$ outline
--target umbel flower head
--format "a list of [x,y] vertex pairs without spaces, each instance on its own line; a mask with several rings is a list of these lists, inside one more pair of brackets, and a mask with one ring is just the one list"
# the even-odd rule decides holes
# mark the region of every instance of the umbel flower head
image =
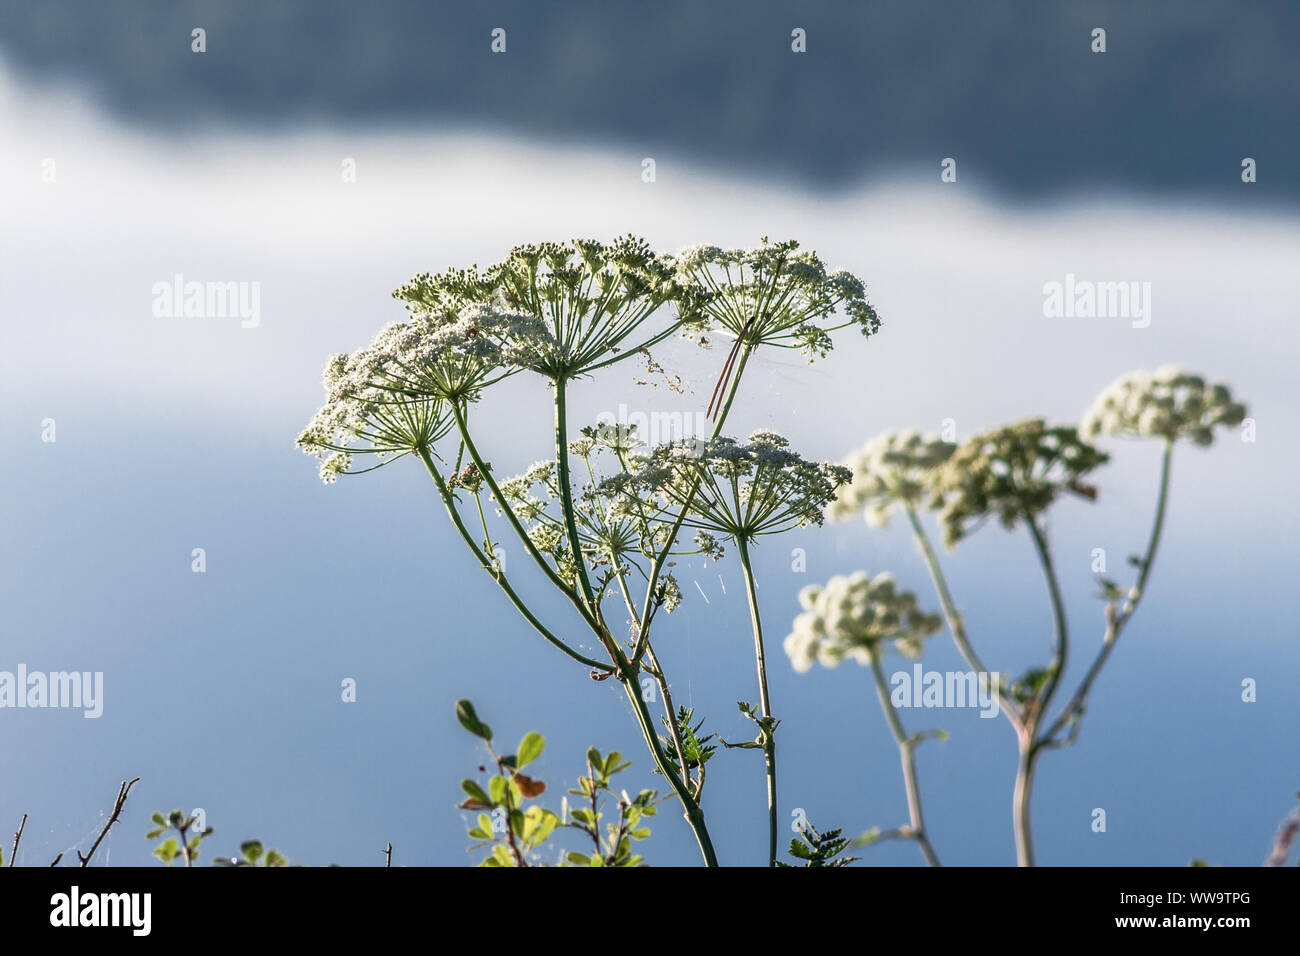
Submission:
[[675,258],[678,274],[706,292],[699,305],[710,326],[723,328],[745,346],[769,345],[800,349],[811,359],[826,355],[832,346],[830,332],[856,324],[865,337],[879,330],[879,317],[866,300],[864,283],[846,271],[829,271],[815,252],[801,252],[796,241],[769,242],[765,236],[758,247],[746,250],[703,245],[684,250]]
[[931,474],[931,507],[937,509],[945,531],[945,544],[950,548],[994,514],[1007,529],[1024,520],[1033,520],[1066,491],[1094,500],[1097,490],[1082,480],[1110,457],[1083,440],[1073,426],[1048,427],[1042,419],[1032,419],[990,430],[959,445],[946,462]]
[[[635,437],[634,428],[601,426],[584,428],[581,437],[569,443],[569,452],[581,458],[592,481],[573,489],[573,516],[583,560],[595,568],[606,567],[609,580],[635,572],[648,581],[642,559],[653,559],[667,543],[671,530],[671,516],[666,516],[663,503],[653,495],[630,486],[628,468],[641,468],[647,459],[635,451],[642,445]],[[501,482],[499,487],[509,507],[524,525],[536,549],[550,557],[561,576],[570,581],[578,571],[571,553],[560,503],[561,495],[556,460],[539,461],[519,475]],[[717,559],[722,548],[707,534],[698,534],[693,548],[684,544],[671,550],[672,555],[706,554]],[[670,612],[681,602],[681,592],[669,574],[661,577],[659,600]],[[613,457],[619,473],[601,480],[602,464]]]
[[773,431],[759,430],[743,443],[724,436],[708,440],[689,439],[656,446],[639,472],[619,478],[620,486],[637,494],[652,494],[661,497],[667,510],[683,514],[683,525],[708,532],[725,534],[737,539],[779,533],[801,525],[823,523],[825,508],[841,486],[852,478],[848,469],[841,465],[808,461],[789,449],[787,439]]
[[545,331],[534,318],[473,303],[456,314],[419,314],[404,322],[388,324],[369,346],[349,355],[336,353],[327,363],[323,378],[327,401],[298,438],[298,446],[322,459],[321,476],[328,483],[342,473],[350,473],[354,454],[375,454],[381,465],[423,447],[427,448],[450,430],[453,421],[450,402],[473,401],[482,388],[518,370],[537,350],[547,348]]
[[[654,253],[643,239],[627,236],[606,244],[588,239],[521,245],[512,249],[506,259],[481,271],[478,267],[418,275],[392,293],[414,312],[453,313],[469,303],[487,301],[505,309],[521,311],[538,319],[552,339],[553,349],[535,354],[528,367],[553,379],[570,378],[625,358],[673,334],[692,315],[697,315],[697,292],[679,284],[672,260]],[[666,303],[677,302],[680,314],[656,329],[637,334],[640,327]]]
[[852,482],[841,489],[827,514],[833,520],[843,520],[861,513],[871,526],[884,526],[895,508],[904,503],[916,505],[925,497],[931,472],[948,460],[957,446],[934,435],[923,435],[915,430],[887,431],[874,437],[844,462],[852,470]]
[[1187,372],[1175,366],[1164,366],[1153,372],[1132,372],[1120,378],[1101,393],[1083,419],[1080,431],[1083,436],[1090,439],[1100,434],[1147,438],[1152,437],[1174,441],[1185,438],[1200,446],[1212,445],[1215,427],[1236,427],[1246,418],[1246,406],[1235,400],[1225,384],[1208,384],[1203,376]]
[[849,657],[868,667],[876,655],[883,655],[890,644],[907,657],[919,657],[924,639],[937,633],[943,627],[940,616],[919,610],[915,593],[899,590],[892,575],[884,573],[873,578],[863,570],[847,576],[836,575],[823,586],[808,586],[800,592],[799,599],[804,611],[795,618],[792,632],[785,638],[783,646],[797,672],[807,672],[815,662],[832,669]]

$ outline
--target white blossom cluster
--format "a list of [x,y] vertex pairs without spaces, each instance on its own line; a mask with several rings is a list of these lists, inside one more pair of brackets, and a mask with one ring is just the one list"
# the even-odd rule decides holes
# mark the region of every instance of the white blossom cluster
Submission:
[[448,402],[474,401],[481,389],[521,368],[552,347],[544,326],[533,317],[474,302],[457,313],[421,313],[404,322],[385,325],[369,346],[349,355],[339,353],[329,358],[322,377],[327,399],[297,440],[300,448],[322,459],[321,478],[328,482],[349,471],[356,453],[376,454],[382,462],[430,445],[451,430],[452,416]]
[[1246,418],[1246,407],[1235,399],[1225,384],[1209,384],[1203,376],[1185,371],[1175,366],[1164,366],[1152,372],[1134,372],[1121,377],[1098,396],[1084,418],[1080,429],[1085,439],[1103,434],[1130,437],[1158,437],[1173,441],[1184,437],[1202,447],[1213,443],[1215,426],[1236,427]]
[[904,502],[916,505],[926,494],[928,480],[934,469],[948,460],[956,446],[933,435],[924,435],[915,430],[887,431],[873,438],[844,462],[852,471],[851,483],[843,487],[828,509],[828,516],[833,520],[843,520],[861,513],[868,524],[877,527],[885,525],[895,508]]
[[881,645],[889,643],[906,656],[919,657],[924,639],[938,632],[942,626],[941,616],[920,611],[915,593],[899,589],[893,575],[885,573],[872,577],[863,570],[847,576],[835,575],[823,586],[808,586],[800,592],[799,599],[804,611],[794,619],[792,632],[785,638],[783,646],[797,672],[807,672],[816,662],[827,668],[834,668],[847,658],[869,667],[874,656],[887,650]]
[[769,242],[765,237],[757,248],[725,250],[715,245],[698,245],[680,251],[674,261],[683,283],[697,286],[701,293],[697,303],[709,327],[721,327],[751,348],[763,344],[802,350],[812,360],[826,355],[832,347],[830,331],[855,324],[866,337],[878,331],[881,320],[866,300],[864,283],[846,271],[829,271],[815,252],[800,252],[797,241]]
[[759,429],[744,443],[723,436],[705,441],[689,439],[658,446],[646,457],[644,467],[636,473],[618,477],[619,491],[634,495],[656,494],[663,497],[667,506],[684,512],[683,525],[735,537],[771,534],[808,524],[822,524],[826,506],[852,474],[842,465],[808,461],[788,448],[788,441],[778,433]]
[[[699,290],[691,284],[683,285],[671,257],[655,253],[644,239],[629,235],[606,243],[590,239],[525,244],[514,247],[504,260],[486,268],[450,269],[440,274],[419,274],[394,292],[412,312],[458,310],[473,302],[487,301],[503,309],[523,311],[542,322],[555,347],[537,355],[528,367],[553,379],[572,378],[598,366],[622,360],[697,318]],[[675,303],[678,315],[642,337],[634,337],[639,327],[668,303]]]
[[1086,481],[1092,471],[1109,461],[1109,456],[1082,439],[1074,426],[1050,426],[1042,419],[1028,419],[1017,423],[993,428],[962,443],[930,476],[931,507],[939,512],[946,546],[952,547],[992,516],[1009,529],[1046,511],[1062,494],[1069,493],[1093,500],[1098,491]]

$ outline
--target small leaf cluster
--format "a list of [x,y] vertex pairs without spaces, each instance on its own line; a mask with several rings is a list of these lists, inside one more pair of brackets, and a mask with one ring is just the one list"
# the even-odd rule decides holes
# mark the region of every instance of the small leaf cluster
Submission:
[[777,860],[777,867],[846,867],[860,858],[840,856],[849,846],[850,840],[842,835],[842,828],[836,828],[821,834],[810,822],[805,822],[802,827],[802,838],[792,838],[788,853],[801,862],[793,864]]
[[[547,791],[546,783],[523,774],[521,769],[536,760],[544,752],[545,740],[538,732],[527,733],[513,754],[499,754],[492,748],[493,730],[479,718],[471,702],[462,699],[456,706],[457,719],[467,731],[484,741],[498,771],[483,782],[465,778],[460,785],[467,797],[458,805],[460,809],[481,811],[467,833],[475,843],[470,850],[491,849],[479,865],[490,867],[528,867],[541,865],[538,852],[559,827],[577,831],[591,841],[592,852],[569,851],[562,858],[560,866],[643,866],[643,857],[632,852],[632,844],[651,835],[645,819],[657,813],[658,793],[653,790],[643,790],[634,797],[613,789],[610,778],[631,766],[618,751],[603,756],[595,747],[587,750],[587,772],[568,793],[581,799],[581,806],[572,807],[567,797],[561,815],[531,801]],[[617,797],[617,817],[606,815],[604,807],[608,794]]]
[[185,866],[191,866],[198,861],[201,842],[213,833],[213,829],[208,827],[201,831],[193,832],[197,817],[192,815],[187,816],[183,810],[175,809],[165,816],[159,812],[152,813],[151,820],[156,826],[146,834],[146,839],[152,840],[160,838],[169,831],[175,831],[176,836],[169,836],[153,850],[153,855],[169,866],[175,861],[182,860]]
[[493,731],[478,716],[471,702],[462,699],[456,706],[457,719],[467,731],[485,742],[498,770],[483,783],[467,778],[460,783],[466,797],[459,805],[459,809],[480,811],[468,834],[475,843],[470,850],[490,847],[490,852],[479,864],[488,867],[526,867],[538,848],[542,846],[561,822],[556,814],[538,805],[529,805],[528,801],[545,793],[546,784],[523,773],[522,769],[542,755],[546,740],[537,732],[526,733],[513,754],[498,754],[492,747]]
[[[610,778],[631,766],[617,750],[603,756],[595,747],[587,751],[587,774],[579,779],[577,788],[568,790],[568,794],[581,798],[587,805],[569,809],[566,825],[580,831],[592,840],[593,852],[589,854],[578,851],[569,852],[564,859],[567,865],[581,867],[634,867],[644,865],[643,857],[633,852],[632,844],[650,837],[650,827],[642,825],[644,819],[657,814],[658,793],[653,790],[642,790],[633,798],[624,790],[614,793]],[[604,797],[608,795],[616,795],[618,816],[611,820],[605,818]]]
[[251,840],[240,843],[240,857],[219,857],[213,860],[214,865],[234,867],[284,867],[289,866],[289,861],[276,849],[265,850],[261,841]]

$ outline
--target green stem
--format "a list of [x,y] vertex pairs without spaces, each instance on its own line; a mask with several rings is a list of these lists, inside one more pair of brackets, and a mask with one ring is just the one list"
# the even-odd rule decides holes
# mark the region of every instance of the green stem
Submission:
[[[633,663],[638,662],[645,651],[645,643],[648,639],[649,622],[654,610],[653,598],[662,568],[676,540],[689,509],[683,507],[670,530],[666,543],[653,562],[649,573],[645,599],[639,624],[637,641],[631,658]],[[746,363],[752,349],[747,348],[742,351],[738,364],[733,373],[727,397],[717,418],[710,438],[716,438],[720,435],[738,389]],[[698,481],[687,496],[687,501],[693,499]]]
[[1019,740],[1019,756],[1013,802],[1013,825],[1016,845],[1018,866],[1031,867],[1036,865],[1030,816],[1033,779],[1039,747],[1027,733],[1021,733]]
[[871,651],[871,668],[882,709],[899,750],[907,797],[911,827],[911,837],[915,839],[928,865],[937,867],[941,865],[934,850],[925,827],[914,753],[915,743],[907,735],[892,701],[887,681],[880,658],[883,647],[880,642]]
[[[555,637],[527,608],[500,572],[494,572],[493,576],[514,605],[542,636],[569,656],[601,672],[617,674],[636,712],[638,722],[657,767],[669,782],[683,803],[686,818],[694,833],[707,866],[718,866],[717,860],[702,812],[672,768],[655,733],[647,707],[641,697],[635,669],[614,645],[615,667],[586,658]],[[420,448],[418,453],[438,487],[450,517],[467,546],[485,568],[489,567],[487,560],[464,525],[454,505],[454,499],[432,461],[427,448]]]
[[1048,707],[1059,685],[1068,661],[1069,645],[1068,624],[1058,579],[1046,539],[1035,518],[1031,516],[1027,521],[1043,571],[1049,594],[1054,621],[1055,643],[1053,658],[1049,668],[1048,684],[1036,703],[1035,712],[1026,719],[1026,726],[1032,728],[1037,726]]
[[684,815],[695,836],[706,866],[717,867],[718,862],[702,811],[679,776],[673,769],[654,729],[651,716],[642,696],[639,684],[636,679],[636,669],[616,647],[619,658],[620,681],[636,713],[638,723],[657,767],[662,775],[667,779],[683,805]]
[[562,579],[539,552],[501,491],[490,471],[490,467],[482,458],[469,434],[463,408],[459,406],[453,406],[455,421],[462,440],[483,481],[487,484],[495,500],[524,547],[548,578],[574,605],[591,628],[600,636],[603,629],[576,593]]
[[[913,530],[914,536],[928,570],[950,633],[960,653],[967,664],[977,675],[989,673],[986,669],[970,641],[961,615],[957,609],[936,553],[913,505],[908,501],[904,501],[904,508]],[[1021,721],[1000,680],[996,684],[1000,708],[1014,728],[1019,732]],[[990,674],[991,683],[994,677]]]
[[778,832],[775,741],[765,659],[763,633],[755,583],[746,535],[736,535],[736,540],[746,586],[753,631],[760,700],[760,712],[765,722],[761,735],[765,757],[769,824],[769,867],[776,867]]
[[1041,737],[1044,743],[1054,746],[1057,737],[1067,724],[1073,721],[1071,741],[1078,732],[1078,724],[1095,681],[1113,649],[1121,631],[1134,614],[1145,592],[1147,582],[1162,535],[1168,499],[1173,442],[1166,440],[1163,452],[1155,516],[1138,578],[1122,608],[1110,616],[1103,638],[1102,646],[1080,685],[1057,719]]
[[1035,518],[1031,515],[1027,522],[1042,566],[1052,608],[1055,634],[1055,647],[1046,688],[1032,703],[1032,709],[1026,713],[1019,737],[1020,756],[1013,798],[1013,810],[1018,866],[1035,866],[1035,857],[1030,817],[1033,776],[1041,743],[1037,736],[1038,728],[1059,685],[1068,660],[1069,641],[1067,620],[1057,577],[1046,539]]
[[452,522],[471,551],[484,569],[489,572],[516,608],[534,628],[550,643],[578,662],[605,673],[612,673],[615,668],[589,658],[570,647],[557,637],[539,621],[523,602],[506,579],[504,572],[492,569],[492,565],[467,530],[454,504],[454,499],[448,487],[432,461],[427,448],[420,448],[418,453],[436,484]]
[[601,617],[600,605],[595,601],[573,513],[573,503],[568,449],[566,400],[567,384],[565,379],[559,378],[553,382],[555,392],[554,407],[554,429],[558,480],[566,532],[583,598],[594,617],[599,621]]

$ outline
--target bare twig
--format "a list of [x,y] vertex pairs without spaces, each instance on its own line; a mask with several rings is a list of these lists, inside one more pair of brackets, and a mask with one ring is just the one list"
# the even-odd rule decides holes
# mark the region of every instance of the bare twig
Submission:
[[1286,865],[1292,846],[1300,835],[1300,808],[1296,808],[1286,817],[1279,828],[1270,856],[1263,865],[1267,867],[1280,867]]
[[50,865],[50,869],[56,867],[62,859],[64,854],[61,851],[52,862]]
[[87,866],[111,827],[118,819],[131,789],[141,778],[137,777],[129,781],[123,781],[121,785],[110,816],[91,848],[89,853],[83,856],[78,849],[77,854],[80,860],[80,864],[83,868]]
[[10,859],[8,865],[11,869],[14,865],[16,857],[20,840],[23,833],[28,816],[28,814],[24,812],[20,826],[15,834],[12,847]]
[[390,841],[386,846],[385,855],[386,860],[385,865],[386,868],[391,868],[392,845]]

